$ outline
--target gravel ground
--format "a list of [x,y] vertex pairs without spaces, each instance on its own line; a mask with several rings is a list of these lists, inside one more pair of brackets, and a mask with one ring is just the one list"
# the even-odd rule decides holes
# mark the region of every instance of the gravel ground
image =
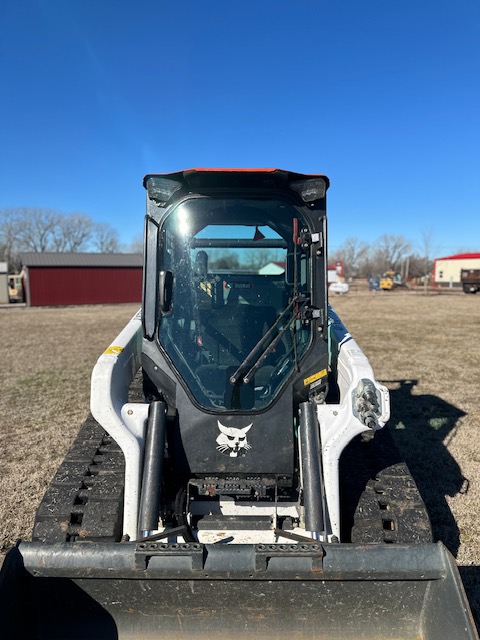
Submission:
[[[331,303],[369,358],[377,376],[391,390],[392,416],[390,426],[418,485],[431,515],[435,539],[443,541],[457,560],[478,626],[480,619],[480,525],[479,520],[480,488],[477,480],[480,469],[480,410],[478,400],[478,365],[480,361],[480,296],[459,294],[439,295],[395,291],[373,293],[359,291],[332,298]],[[0,380],[0,468],[0,548],[3,553],[18,539],[30,537],[35,510],[53,474],[66,452],[88,410],[90,375],[97,358],[137,310],[137,304],[58,308],[0,308],[1,363]]]

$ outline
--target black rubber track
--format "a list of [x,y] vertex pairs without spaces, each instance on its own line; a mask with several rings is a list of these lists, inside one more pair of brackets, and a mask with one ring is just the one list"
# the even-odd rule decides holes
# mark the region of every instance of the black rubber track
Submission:
[[[32,536],[33,540],[51,543],[84,540],[103,542],[121,541],[123,526],[124,469],[125,463],[123,453],[118,445],[96,421],[93,416],[89,415],[80,430],[65,458],[55,474],[41,502],[36,514]],[[144,402],[142,374],[139,372],[132,383],[129,393],[129,402]]]
[[343,452],[340,463],[340,490],[342,509],[342,540],[358,543],[385,543],[412,544],[432,541],[432,532],[429,516],[416,484],[400,454],[387,427],[375,433],[374,438],[356,437]]
[[102,541],[119,541],[122,533],[124,472],[124,455],[117,445],[90,415],[82,426],[67,455],[55,474],[36,513],[32,539],[49,543],[79,540]]

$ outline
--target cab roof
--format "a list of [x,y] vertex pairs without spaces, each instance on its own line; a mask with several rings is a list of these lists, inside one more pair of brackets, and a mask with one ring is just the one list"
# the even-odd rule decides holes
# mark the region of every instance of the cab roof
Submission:
[[249,187],[264,187],[283,188],[293,181],[321,178],[325,181],[327,190],[329,186],[329,178],[322,174],[306,174],[288,171],[276,168],[192,168],[181,171],[168,173],[146,174],[142,184],[147,187],[147,180],[152,177],[163,177],[178,181],[193,188],[204,187],[232,187],[236,186]]

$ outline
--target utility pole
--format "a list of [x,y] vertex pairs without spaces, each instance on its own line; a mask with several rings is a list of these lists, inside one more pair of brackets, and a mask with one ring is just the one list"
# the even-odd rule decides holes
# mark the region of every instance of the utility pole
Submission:
[[407,284],[409,276],[409,258],[410,260],[409,253],[406,257],[405,263],[405,267],[404,280],[405,284]]

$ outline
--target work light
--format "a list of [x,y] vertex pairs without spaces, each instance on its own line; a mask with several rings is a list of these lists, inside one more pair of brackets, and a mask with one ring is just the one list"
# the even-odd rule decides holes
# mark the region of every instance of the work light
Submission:
[[326,189],[326,182],[321,178],[313,178],[311,179],[294,181],[290,183],[290,188],[297,192],[306,203],[313,202],[325,197]]
[[182,184],[175,180],[160,176],[150,176],[147,180],[146,185],[149,198],[154,200],[158,205],[163,206],[167,203],[174,194],[177,191],[181,188]]

